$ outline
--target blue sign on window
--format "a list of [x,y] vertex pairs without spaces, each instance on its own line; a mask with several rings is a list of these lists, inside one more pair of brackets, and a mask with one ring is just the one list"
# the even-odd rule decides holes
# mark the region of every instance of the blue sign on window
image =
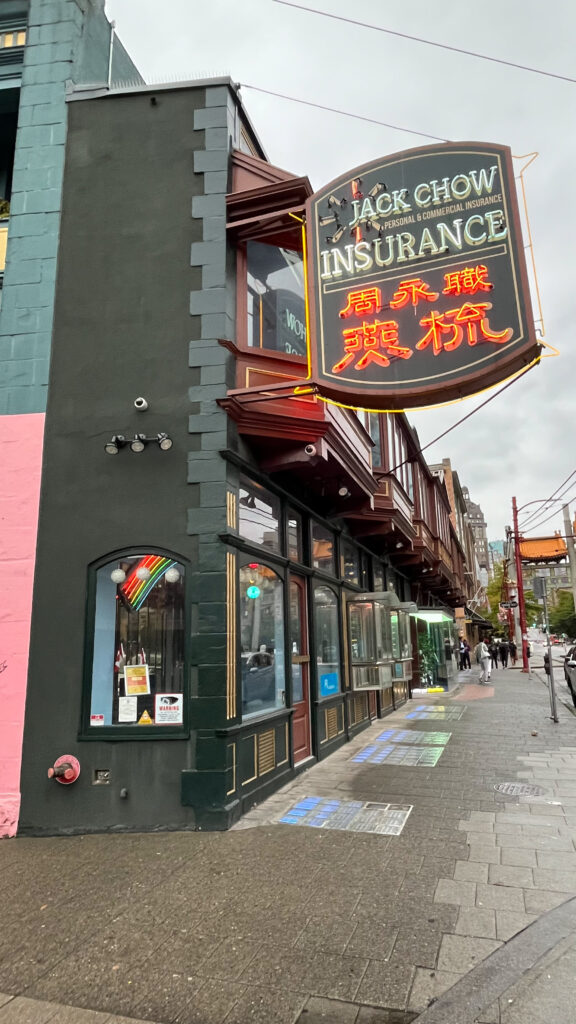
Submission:
[[320,696],[329,696],[339,692],[339,683],[338,672],[328,672],[320,675]]

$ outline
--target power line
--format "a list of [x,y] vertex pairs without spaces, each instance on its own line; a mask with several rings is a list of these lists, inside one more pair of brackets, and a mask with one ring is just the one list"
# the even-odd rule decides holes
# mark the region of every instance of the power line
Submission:
[[341,109],[332,107],[315,102],[266,89],[243,83],[238,83],[239,87],[265,94],[325,111],[353,118],[376,125],[383,126],[396,131],[404,132],[440,142],[446,142],[450,140],[412,129],[392,124],[376,119],[367,117]]
[[543,501],[536,510],[528,514],[522,525],[523,530],[532,519],[536,518],[544,512],[548,511],[547,506],[553,501],[560,501],[565,493],[565,491],[557,498],[558,491],[566,485],[576,474],[576,469],[569,474],[569,475],[552,493],[549,498]]
[[[532,368],[533,363],[531,363],[510,380],[501,388],[493,393],[478,406],[463,417],[446,430],[431,441],[417,450],[416,454],[417,456],[442,439],[476,413],[502,394]],[[394,473],[400,468],[412,460],[411,457],[396,465],[387,472]]]
[[569,82],[576,83],[576,79],[571,77],[528,66],[457,47],[441,43],[424,38],[415,36],[357,20],[311,8],[285,0],[272,0],[276,3],[309,13],[354,25],[423,44],[495,63],[547,77]]
[[[530,526],[530,530],[534,530],[538,528],[559,514],[559,510],[556,510],[542,520],[537,523]],[[576,499],[576,492],[568,499],[563,503],[568,505]]]

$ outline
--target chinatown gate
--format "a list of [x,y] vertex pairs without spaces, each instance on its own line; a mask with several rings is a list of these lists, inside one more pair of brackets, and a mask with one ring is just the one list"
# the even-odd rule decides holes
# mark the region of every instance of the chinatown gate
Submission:
[[[223,829],[301,769],[328,755],[373,719],[396,707],[422,679],[417,638],[427,619],[436,622],[440,670],[447,680],[453,611],[468,600],[465,555],[451,522],[447,489],[429,470],[403,410],[456,400],[509,377],[540,358],[533,327],[509,149],[480,143],[449,144],[408,151],[348,172],[314,195],[308,181],[269,165],[230,81],[222,79],[157,89],[72,94],[68,104],[69,125],[24,745],[20,831],[34,834],[158,828]],[[60,757],[79,765],[80,775],[67,786],[45,776]],[[66,582],[53,600],[53,551],[61,550]],[[107,218],[85,204],[87,189],[106,195]],[[148,138],[148,165],[134,164],[139,141]]]

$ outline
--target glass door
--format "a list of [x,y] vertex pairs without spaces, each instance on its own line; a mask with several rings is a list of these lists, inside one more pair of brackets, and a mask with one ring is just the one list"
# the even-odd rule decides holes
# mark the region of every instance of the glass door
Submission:
[[303,578],[292,576],[290,583],[290,618],[292,651],[291,655],[292,695],[293,716],[292,720],[294,755],[294,761],[296,765],[311,755],[311,725],[310,704],[308,626],[306,595],[306,584]]

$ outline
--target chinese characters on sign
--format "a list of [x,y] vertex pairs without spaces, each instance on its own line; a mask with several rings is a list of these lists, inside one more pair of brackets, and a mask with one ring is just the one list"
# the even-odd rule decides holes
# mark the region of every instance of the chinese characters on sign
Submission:
[[[332,373],[339,374],[353,363],[355,370],[363,371],[372,362],[384,367],[390,366],[392,358],[408,360],[417,351],[422,351],[431,346],[434,356],[456,350],[465,339],[470,347],[482,341],[504,344],[510,340],[513,332],[510,327],[497,332],[491,328],[487,311],[493,307],[489,302],[470,303],[466,301],[459,307],[442,311],[434,310],[419,319],[419,325],[426,330],[413,348],[401,344],[399,336],[400,326],[396,320],[364,319],[370,315],[379,314],[384,307],[381,287],[372,287],[348,292],[346,305],[338,312],[341,319],[359,318],[362,322],[343,329],[342,334],[344,355],[332,367]],[[487,278],[488,268],[483,264],[444,274],[444,295],[473,295],[477,292],[490,292],[494,287]],[[434,303],[440,297],[438,292],[430,290],[428,284],[419,277],[401,281],[388,304],[392,310],[400,309],[409,304],[416,308],[420,302]]]

